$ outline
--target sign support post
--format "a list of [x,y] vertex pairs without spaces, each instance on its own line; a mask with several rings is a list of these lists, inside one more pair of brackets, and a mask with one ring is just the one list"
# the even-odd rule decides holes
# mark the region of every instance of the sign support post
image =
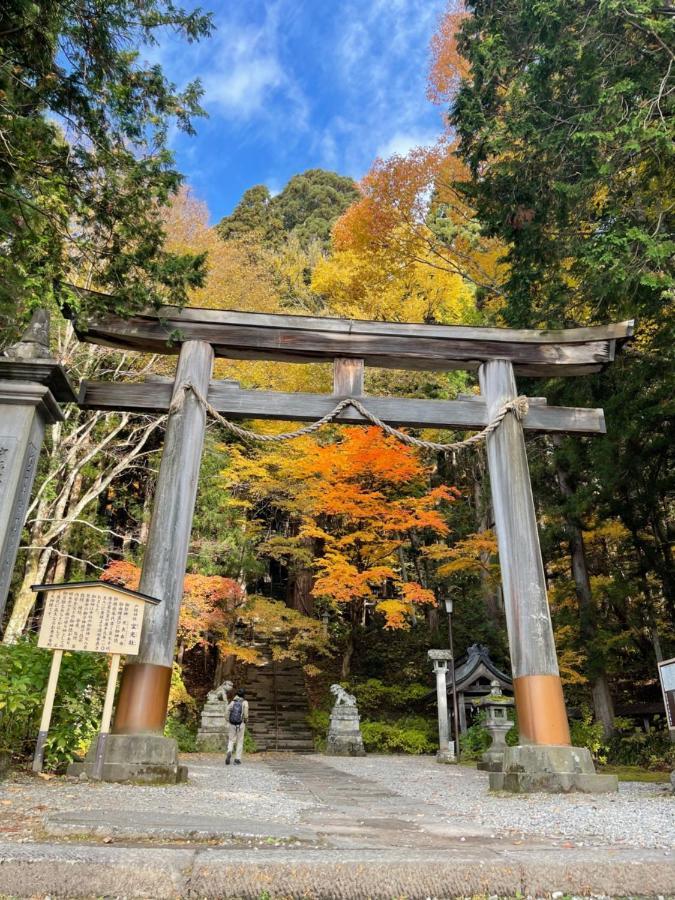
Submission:
[[107,738],[110,731],[110,726],[112,717],[113,705],[120,660],[120,654],[113,654],[111,659],[100,731],[97,741],[96,755],[92,772],[92,777],[97,780],[101,780],[105,755],[105,750]]
[[53,654],[42,716],[34,756],[32,768],[34,772],[39,773],[42,771],[44,758],[44,750],[52,713],[53,705],[60,669],[63,653],[63,649],[56,649]]

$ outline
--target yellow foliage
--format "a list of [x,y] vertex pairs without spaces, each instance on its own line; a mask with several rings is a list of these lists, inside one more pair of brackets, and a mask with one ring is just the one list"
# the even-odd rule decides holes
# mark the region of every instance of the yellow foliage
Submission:
[[180,666],[174,662],[172,668],[170,688],[168,703],[168,711],[170,712],[177,707],[182,705],[189,708],[195,707],[195,701],[188,692],[183,681]]
[[487,576],[495,585],[499,578],[499,567],[496,561],[497,551],[497,543],[495,534],[491,529],[469,535],[465,538],[450,544],[435,544],[428,547],[423,551],[429,558],[440,563],[437,570],[439,575],[443,577],[458,574],[466,574]]
[[582,670],[586,663],[586,655],[580,651],[573,649],[572,644],[576,636],[574,630],[571,626],[567,625],[555,629],[555,639],[557,650],[558,661],[561,679],[564,684],[583,684],[588,681]]
[[618,520],[613,520],[609,519],[593,525],[589,530],[584,531],[584,539],[588,545],[592,545],[600,543],[618,544],[630,538],[630,533],[626,527]]
[[393,630],[402,629],[408,627],[408,617],[410,610],[410,605],[400,600],[392,599],[380,601],[376,606],[376,610],[384,615],[385,619],[385,628]]
[[249,646],[241,646],[229,640],[222,640],[217,643],[217,645],[221,658],[225,658],[228,656],[233,656],[243,663],[253,665],[261,666],[266,664],[264,657],[256,650]]
[[389,252],[368,248],[335,249],[331,257],[320,260],[313,272],[312,289],[323,296],[334,313],[341,316],[382,320],[420,322],[434,321],[445,324],[473,322],[477,320],[473,291],[459,275],[443,270],[435,269],[421,261],[393,258]]

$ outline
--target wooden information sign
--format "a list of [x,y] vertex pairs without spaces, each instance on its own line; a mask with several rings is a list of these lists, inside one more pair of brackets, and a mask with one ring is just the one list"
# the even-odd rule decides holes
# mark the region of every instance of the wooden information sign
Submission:
[[671,740],[675,741],[675,658],[658,662],[659,673],[667,719],[668,727],[670,731]]
[[143,611],[146,603],[158,604],[158,599],[101,581],[63,584],[33,585],[34,592],[48,592],[38,639],[38,647],[54,650],[43,711],[33,763],[33,771],[42,771],[45,747],[63,651],[79,651],[112,654],[93,776],[100,777],[105,753],[105,745],[110,726],[117,677],[121,655],[138,653],[143,620]]

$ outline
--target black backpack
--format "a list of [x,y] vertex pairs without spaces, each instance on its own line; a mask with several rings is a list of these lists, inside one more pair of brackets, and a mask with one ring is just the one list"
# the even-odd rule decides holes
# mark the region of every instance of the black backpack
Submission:
[[238,698],[233,701],[229,715],[229,722],[236,726],[241,725],[243,718],[243,700]]

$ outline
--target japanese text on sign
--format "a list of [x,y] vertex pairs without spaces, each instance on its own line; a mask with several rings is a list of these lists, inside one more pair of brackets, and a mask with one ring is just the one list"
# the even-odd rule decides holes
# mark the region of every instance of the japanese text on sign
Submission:
[[47,596],[38,643],[39,647],[57,649],[119,654],[133,654],[138,651],[143,617],[144,600],[124,596],[104,587],[92,586],[91,589],[63,589],[50,592]]

